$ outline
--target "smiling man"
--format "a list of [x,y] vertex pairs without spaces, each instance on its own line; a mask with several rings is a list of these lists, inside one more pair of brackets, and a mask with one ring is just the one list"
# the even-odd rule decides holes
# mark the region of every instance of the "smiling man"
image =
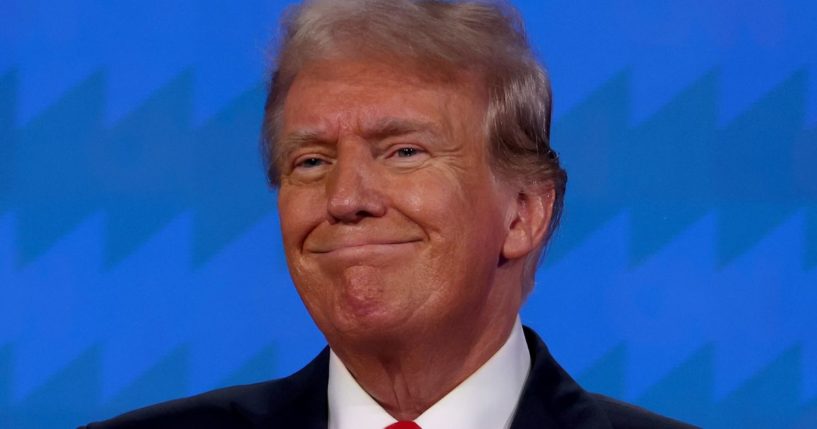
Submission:
[[522,328],[518,313],[531,287],[540,255],[558,222],[567,178],[549,144],[550,88],[546,74],[530,50],[518,19],[509,7],[481,2],[425,0],[329,0],[304,3],[289,14],[265,110],[264,147],[271,184],[276,187],[285,250],[294,285],[330,346],[300,372],[280,380],[220,390],[143,409],[88,427],[220,427],[371,429],[398,428],[448,429],[557,428],[679,428],[688,426],[609,398],[585,392],[556,364],[535,332]]

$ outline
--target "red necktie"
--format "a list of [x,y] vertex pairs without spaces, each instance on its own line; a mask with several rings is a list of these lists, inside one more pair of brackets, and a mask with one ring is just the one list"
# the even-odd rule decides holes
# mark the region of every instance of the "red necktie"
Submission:
[[386,427],[385,429],[423,429],[413,421],[399,421]]

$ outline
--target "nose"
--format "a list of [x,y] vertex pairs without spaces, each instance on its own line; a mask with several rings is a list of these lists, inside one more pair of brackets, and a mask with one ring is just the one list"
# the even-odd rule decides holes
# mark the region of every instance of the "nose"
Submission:
[[379,217],[385,215],[386,209],[385,200],[380,188],[382,178],[377,168],[376,162],[368,147],[368,142],[362,141],[346,141],[338,143],[338,153],[335,165],[330,174],[326,183],[327,201],[327,212],[331,223],[355,223],[367,217]]

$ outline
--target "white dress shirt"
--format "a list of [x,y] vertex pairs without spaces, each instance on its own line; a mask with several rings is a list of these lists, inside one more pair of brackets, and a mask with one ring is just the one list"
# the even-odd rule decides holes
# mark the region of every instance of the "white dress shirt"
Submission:
[[[419,416],[415,421],[423,429],[509,429],[530,367],[530,357],[519,317],[504,345],[481,367],[445,396]],[[328,387],[329,429],[383,429],[396,422],[356,381],[334,352],[330,352]]]

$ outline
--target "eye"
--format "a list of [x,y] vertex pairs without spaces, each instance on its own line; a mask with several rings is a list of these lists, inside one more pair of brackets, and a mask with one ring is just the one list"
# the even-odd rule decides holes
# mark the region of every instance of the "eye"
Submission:
[[415,156],[420,153],[420,150],[416,148],[412,147],[404,147],[397,149],[394,153],[395,156],[399,158],[407,158]]
[[387,150],[385,160],[396,167],[405,168],[411,168],[420,166],[429,158],[429,154],[423,147],[419,147],[415,145],[410,145],[404,143],[400,144],[396,144]]
[[295,165],[296,168],[313,168],[321,166],[325,164],[325,162],[323,159],[315,157],[310,157],[298,161]]

